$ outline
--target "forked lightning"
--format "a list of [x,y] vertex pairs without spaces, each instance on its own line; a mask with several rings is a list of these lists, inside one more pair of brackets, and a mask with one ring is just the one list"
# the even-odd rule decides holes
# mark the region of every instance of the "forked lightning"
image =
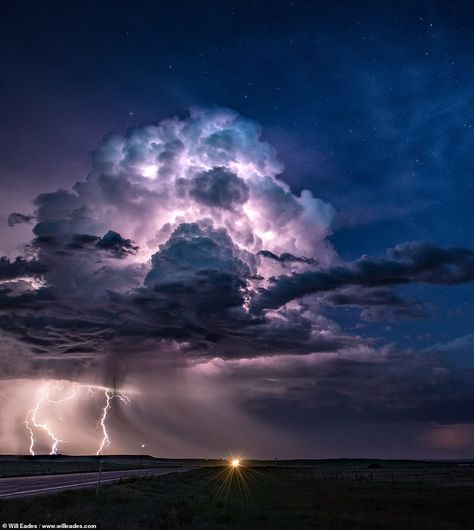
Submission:
[[88,390],[88,395],[94,397],[99,393],[103,394],[105,398],[105,403],[102,409],[101,415],[97,423],[97,427],[101,426],[102,438],[95,454],[100,455],[111,444],[107,429],[107,417],[111,406],[111,402],[115,397],[126,404],[130,404],[130,399],[121,392],[115,392],[109,388],[95,385],[74,385],[73,389],[65,397],[57,398],[54,397],[64,388],[61,385],[55,384],[42,393],[35,406],[27,412],[24,422],[29,433],[30,439],[29,449],[30,455],[35,456],[34,448],[36,443],[35,436],[35,430],[41,430],[47,434],[51,441],[51,448],[49,454],[53,455],[57,454],[59,444],[67,442],[57,436],[48,422],[38,419],[41,412],[47,406],[53,406],[56,410],[58,406],[76,397],[78,390],[87,386]]

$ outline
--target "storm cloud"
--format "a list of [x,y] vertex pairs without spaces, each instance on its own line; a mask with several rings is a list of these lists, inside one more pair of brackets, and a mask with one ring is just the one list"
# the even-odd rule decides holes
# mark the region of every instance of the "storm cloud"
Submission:
[[[71,188],[40,194],[34,202],[35,215],[11,214],[9,226],[36,220],[30,241],[13,256],[0,258],[0,353],[11,368],[0,374],[5,379],[21,374],[30,378],[53,377],[118,385],[156,366],[219,386],[232,377],[236,389],[235,402],[250,414],[268,419],[287,400],[299,410],[312,410],[311,417],[379,418],[390,409],[393,421],[410,416],[444,420],[440,402],[457,390],[456,405],[460,422],[470,419],[461,413],[461,404],[470,391],[469,385],[435,352],[400,352],[365,333],[343,326],[327,309],[356,308],[360,313],[360,326],[369,321],[430,318],[432,305],[399,295],[395,288],[415,283],[454,285],[474,280],[474,251],[462,248],[445,248],[422,242],[403,243],[388,250],[383,258],[364,256],[350,263],[341,258],[329,240],[336,212],[332,206],[305,189],[296,194],[284,180],[284,169],[272,147],[262,140],[259,125],[228,109],[199,109],[182,119],[176,118],[129,130],[126,135],[106,135],[93,153],[91,172]],[[420,374],[428,362],[429,367],[418,386],[406,380],[407,373]],[[377,389],[386,385],[385,392],[376,404]],[[363,390],[354,382],[363,379],[369,382]],[[430,408],[438,402],[439,414]]]
[[[405,317],[426,318],[428,307],[421,302],[404,300],[393,291],[394,286],[417,282],[452,285],[474,279],[474,253],[463,248],[444,249],[424,243],[405,243],[388,250],[385,258],[364,257],[345,264],[328,241],[335,210],[307,190],[295,195],[279,176],[283,169],[272,147],[261,140],[258,125],[227,109],[195,110],[190,116],[130,130],[126,136],[107,135],[92,155],[92,170],[85,180],[76,183],[72,189],[46,193],[37,196],[32,242],[25,247],[25,255],[0,260],[0,275],[5,284],[0,293],[0,327],[3,332],[32,347],[32,351],[62,355],[70,351],[100,356],[129,341],[137,355],[154,341],[170,340],[187,341],[189,354],[196,358],[236,358],[289,353],[293,355],[371,346],[368,341],[347,332],[323,314],[326,306],[359,308],[362,320]],[[310,306],[294,301],[316,294]],[[10,281],[22,279],[16,286]]]
[[22,224],[25,223],[27,224],[32,222],[35,218],[35,216],[31,215],[22,214],[20,213],[14,212],[10,214],[9,215],[7,220],[8,226],[12,227],[18,224]]
[[21,277],[32,277],[39,276],[47,271],[47,265],[35,259],[29,260],[21,256],[17,256],[14,260],[11,260],[6,257],[0,257],[0,281],[5,280],[12,280]]
[[468,282],[474,280],[474,251],[461,248],[442,248],[421,242],[411,242],[398,245],[394,248],[388,250],[386,258],[381,259],[364,256],[355,262],[326,270],[310,271],[290,276],[282,276],[277,279],[272,280],[272,284],[268,289],[262,290],[260,297],[253,303],[253,309],[257,311],[266,308],[277,308],[291,301],[308,295],[337,289],[347,286],[378,287],[387,287],[417,282],[446,285]]

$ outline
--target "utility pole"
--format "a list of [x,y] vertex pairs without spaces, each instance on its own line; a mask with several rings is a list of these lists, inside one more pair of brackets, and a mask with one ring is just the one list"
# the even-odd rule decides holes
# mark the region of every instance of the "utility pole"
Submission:
[[101,479],[102,469],[103,459],[101,458],[99,462],[100,462],[99,467],[99,473],[96,488],[96,496],[97,498],[99,494],[99,490]]

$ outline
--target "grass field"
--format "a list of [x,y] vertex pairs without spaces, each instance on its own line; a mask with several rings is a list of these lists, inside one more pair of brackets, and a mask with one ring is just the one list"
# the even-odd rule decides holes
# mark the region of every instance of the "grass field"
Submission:
[[98,471],[100,461],[102,461],[102,471],[109,471],[144,468],[150,468],[186,465],[188,461],[194,466],[197,462],[199,466],[201,461],[189,460],[178,461],[162,459],[155,459],[146,455],[142,460],[140,456],[130,455],[132,456],[120,457],[111,456],[103,457],[63,457],[59,456],[21,457],[0,457],[0,478],[39,475]]
[[474,486],[470,482],[428,480],[418,481],[412,478],[388,480],[369,478],[373,471],[365,466],[367,476],[344,475],[339,468],[337,476],[317,472],[309,467],[290,468],[276,467],[240,468],[237,472],[226,468],[206,468],[154,478],[131,479],[119,484],[102,487],[98,499],[93,490],[72,491],[48,496],[0,501],[0,522],[49,523],[96,523],[100,529],[128,530],[153,528],[172,529],[182,528],[199,529],[308,529],[466,529],[474,527]]

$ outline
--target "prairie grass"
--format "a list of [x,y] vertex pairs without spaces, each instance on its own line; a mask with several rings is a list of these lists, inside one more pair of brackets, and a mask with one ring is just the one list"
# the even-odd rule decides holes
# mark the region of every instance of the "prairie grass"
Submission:
[[473,528],[474,514],[474,487],[469,485],[450,485],[426,482],[406,481],[378,481],[325,478],[314,474],[311,469],[279,469],[270,467],[229,469],[213,467],[151,478],[130,479],[119,484],[103,486],[97,499],[94,490],[78,490],[52,495],[0,501],[0,522],[49,523],[96,523],[99,529],[129,530],[140,529],[240,529],[244,530],[351,529],[462,529]]

